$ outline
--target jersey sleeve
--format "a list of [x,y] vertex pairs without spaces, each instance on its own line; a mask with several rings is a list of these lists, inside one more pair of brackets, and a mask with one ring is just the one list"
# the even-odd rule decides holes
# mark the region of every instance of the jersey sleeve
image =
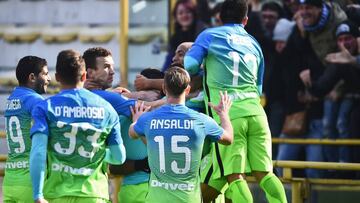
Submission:
[[130,99],[120,94],[116,93],[112,93],[109,101],[112,105],[118,114],[123,115],[129,118],[131,118],[131,113],[130,108],[131,106],[135,106],[136,100]]
[[113,145],[119,145],[123,143],[123,141],[121,135],[121,127],[119,122],[117,122],[113,127],[111,131],[110,132],[109,136],[107,138],[106,142],[108,146]]
[[123,141],[121,135],[121,124],[120,126],[119,116],[117,115],[115,110],[109,105],[110,111],[110,120],[112,127],[112,128],[108,137],[107,138],[106,142],[107,146],[116,145],[122,145],[123,143]]
[[216,121],[211,118],[207,116],[204,116],[205,124],[206,127],[205,130],[206,137],[213,141],[218,141],[220,139],[224,132],[223,128],[219,126],[216,122]]
[[32,112],[33,107],[35,106],[44,100],[45,99],[41,96],[37,94],[35,94],[31,95],[31,98],[27,99],[26,100],[25,107],[28,112]]
[[264,68],[264,59],[262,54],[260,60],[260,61],[258,69],[257,82],[257,87],[259,95],[263,94],[262,93],[263,80],[264,70],[265,66]]
[[145,127],[148,115],[147,117],[147,114],[149,113],[144,113],[144,114],[140,116],[134,126],[134,131],[140,136],[145,136],[145,131],[146,127]]
[[132,99],[130,99],[120,94],[112,92],[104,91],[94,91],[94,93],[95,93],[102,97],[111,104],[117,113],[117,114],[126,116],[126,117],[130,118],[131,116],[130,106],[135,106],[136,100]]
[[32,111],[33,125],[30,132],[30,137],[31,137],[36,133],[40,133],[45,134],[49,136],[49,128],[48,126],[46,113],[47,111],[46,109],[47,103],[48,102],[44,101],[34,107]]
[[184,65],[186,70],[192,75],[193,75],[197,74],[200,70],[200,64],[201,66],[203,60],[206,56],[208,52],[208,50],[212,37],[210,33],[207,29],[199,35],[190,49],[186,54],[184,60]]

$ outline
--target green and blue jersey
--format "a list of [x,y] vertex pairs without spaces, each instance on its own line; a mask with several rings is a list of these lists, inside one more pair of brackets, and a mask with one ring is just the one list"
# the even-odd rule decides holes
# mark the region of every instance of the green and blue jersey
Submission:
[[199,170],[203,144],[206,137],[214,141],[218,141],[223,133],[223,129],[217,125],[215,121],[207,116],[190,109],[184,105],[179,104],[175,105],[167,104],[151,112],[145,113],[139,118],[134,127],[135,132],[141,136],[145,136],[147,141],[147,148],[149,159],[149,165],[151,172],[149,186],[149,192],[147,198],[147,202],[201,202]]
[[31,187],[31,183],[29,169],[29,159],[31,147],[30,130],[32,123],[31,111],[39,102],[43,100],[43,97],[30,88],[22,87],[16,87],[7,100],[5,110],[5,119],[6,137],[8,148],[8,158],[5,165],[5,175],[3,185],[6,186],[25,186]]
[[[259,102],[262,91],[262,83],[264,71],[264,61],[262,52],[260,46],[254,38],[246,32],[242,25],[236,24],[226,24],[226,25],[205,30],[198,36],[194,44],[186,54],[184,61],[185,68],[191,74],[195,74],[200,71],[200,67],[203,62],[204,66],[204,80],[205,102],[212,102],[216,104],[220,101],[219,91],[227,91],[233,103],[230,113],[230,118],[233,119],[240,117],[255,115],[264,115],[264,112]],[[219,122],[218,117],[214,112],[213,114],[206,104],[208,114],[213,116]]]
[[107,146],[116,145],[122,145],[119,119],[117,114],[111,105],[99,96],[85,89],[70,89],[61,91],[60,93],[45,100],[35,107],[32,113],[34,120],[34,124],[31,130],[31,135],[39,133],[48,135],[47,165],[47,180],[45,181],[44,192],[45,198],[57,198],[66,196],[87,197],[101,198],[108,199],[108,188],[107,165],[104,161]]

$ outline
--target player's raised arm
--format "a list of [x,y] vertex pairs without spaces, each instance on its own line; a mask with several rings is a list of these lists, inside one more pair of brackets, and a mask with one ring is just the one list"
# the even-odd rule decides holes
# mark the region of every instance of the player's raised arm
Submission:
[[223,94],[220,90],[220,102],[216,107],[214,104],[210,103],[209,104],[210,107],[214,109],[219,116],[221,122],[221,126],[224,130],[222,137],[217,141],[221,144],[228,145],[232,143],[233,141],[233,129],[229,116],[229,111],[232,104],[232,102],[229,97],[226,91]]
[[144,102],[137,102],[135,106],[134,107],[130,106],[131,110],[133,123],[130,125],[129,130],[129,135],[132,139],[136,139],[140,137],[139,135],[145,134],[143,132],[139,130],[142,127],[136,127],[140,125],[141,126],[139,123],[137,126],[137,122],[140,116],[144,113],[150,110],[150,107],[144,105]]

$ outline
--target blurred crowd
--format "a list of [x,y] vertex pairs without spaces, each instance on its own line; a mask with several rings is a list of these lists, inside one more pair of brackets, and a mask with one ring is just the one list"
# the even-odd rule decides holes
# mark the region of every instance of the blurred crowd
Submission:
[[[264,105],[273,137],[293,138],[360,139],[360,71],[360,1],[354,0],[338,0],[334,1],[314,0],[293,0],[269,1],[249,0],[248,24],[244,27],[259,43],[264,54],[265,62],[265,69],[263,89]],[[172,14],[175,20],[175,29],[170,39],[167,56],[162,69],[164,71],[174,63],[182,65],[183,57],[191,44],[179,50],[179,45],[184,42],[193,42],[198,34],[204,29],[222,24],[219,15],[221,7],[221,2],[216,4],[207,0],[177,0]],[[273,146],[273,160],[297,160],[339,162],[360,162],[360,147],[325,145],[307,145],[282,144]],[[306,112],[306,128],[300,133],[288,134],[283,130],[285,121],[290,116],[299,112]],[[304,171],[297,171],[295,175],[313,178],[336,177],[340,178],[356,176],[360,179],[360,174],[337,172],[308,169]],[[142,75],[136,79],[135,84],[137,90],[150,89],[155,83]],[[192,83],[197,84],[195,95],[201,88],[201,76]],[[278,169],[277,173],[281,175],[282,171]]]

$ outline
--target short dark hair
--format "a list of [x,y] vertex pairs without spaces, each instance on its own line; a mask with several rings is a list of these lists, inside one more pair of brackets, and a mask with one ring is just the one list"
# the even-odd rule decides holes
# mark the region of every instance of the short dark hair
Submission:
[[190,83],[190,79],[189,75],[186,70],[182,69],[184,68],[174,66],[174,67],[169,68],[165,73],[164,80],[164,84],[165,88],[170,95],[176,97],[180,96],[188,86]]
[[111,52],[109,50],[102,47],[95,47],[87,49],[84,53],[83,56],[83,57],[85,61],[86,66],[86,70],[90,68],[91,69],[96,69],[96,58],[99,57],[103,57],[112,56]]
[[63,82],[69,85],[74,85],[78,83],[81,79],[82,72],[85,71],[85,65],[84,60],[79,52],[78,52],[74,50],[64,50],[59,53],[57,57],[56,68],[56,74],[60,76],[62,81]]
[[272,2],[267,2],[262,5],[261,10],[261,11],[270,10],[275,12],[279,15],[278,16],[279,19],[283,17],[283,12],[284,12],[282,7],[279,3],[271,1]]
[[146,78],[153,79],[163,79],[164,77],[164,73],[159,70],[160,69],[152,68],[147,68],[143,70],[139,73],[142,75],[146,77]]
[[35,56],[26,56],[22,58],[21,58],[18,63],[16,69],[16,77],[18,81],[19,85],[23,86],[27,84],[29,76],[32,72],[36,76],[41,72],[44,66],[47,66],[47,62],[45,59]]
[[242,23],[242,20],[246,18],[248,10],[248,5],[247,0],[225,0],[222,5],[221,8],[220,14],[220,18],[223,23],[223,24],[232,23],[238,24]]

